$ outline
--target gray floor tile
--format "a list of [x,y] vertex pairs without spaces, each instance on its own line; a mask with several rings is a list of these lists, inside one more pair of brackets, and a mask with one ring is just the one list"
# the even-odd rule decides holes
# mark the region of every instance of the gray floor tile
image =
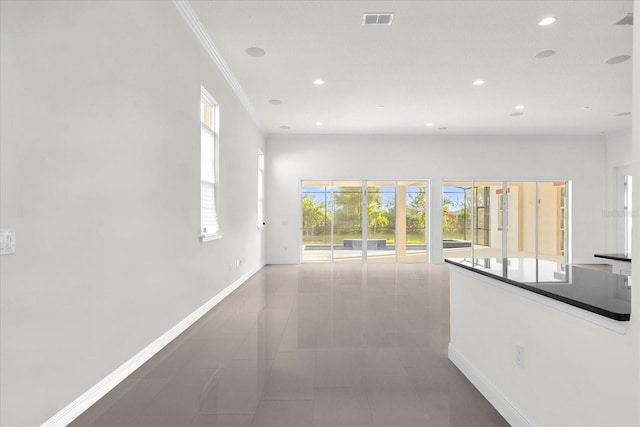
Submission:
[[244,427],[252,426],[341,427],[504,427],[508,424],[448,359],[449,325],[448,269],[439,265],[411,264],[352,264],[269,266],[260,271],[72,423],[72,427]]
[[224,368],[229,364],[237,350],[246,339],[247,334],[243,335],[235,335],[221,334],[217,335],[216,339],[208,340],[204,340],[193,353],[192,357],[186,361],[184,367],[198,369],[209,369]]
[[360,361],[363,376],[406,376],[407,372],[403,366],[401,361],[396,352],[393,348],[364,348],[356,350],[356,355]]
[[325,348],[317,350],[316,370],[315,383],[317,387],[360,387],[362,375],[361,370],[361,365],[357,358],[355,348]]
[[206,393],[217,381],[218,370],[200,369],[183,369],[152,399],[149,405],[136,417],[130,425],[142,427],[188,427],[195,415],[200,411],[203,397]]
[[222,415],[200,414],[196,415],[189,427],[250,427],[253,416],[251,415]]
[[260,399],[264,382],[264,378],[268,369],[266,361],[257,361],[237,360],[231,362],[228,367],[219,371],[219,375],[216,380],[202,396],[199,412],[203,414],[252,414],[255,410]]
[[347,388],[317,388],[315,391],[315,399],[313,419],[314,423],[314,427],[373,427],[373,423],[367,400],[363,391],[359,389]]
[[313,401],[309,400],[305,400],[289,401],[285,400],[281,401],[263,401],[260,402],[253,419],[252,427],[313,427]]
[[431,427],[435,426],[419,394],[413,388],[408,377],[364,377],[363,385],[373,421],[375,427]]
[[262,398],[266,400],[312,400],[314,395],[315,368],[316,364],[315,355],[315,351],[300,351],[298,352],[289,352],[279,353],[273,363],[266,379]]

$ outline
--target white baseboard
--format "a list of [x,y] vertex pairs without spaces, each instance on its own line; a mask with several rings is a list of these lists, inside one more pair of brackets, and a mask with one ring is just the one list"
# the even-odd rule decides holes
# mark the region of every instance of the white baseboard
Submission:
[[266,264],[267,265],[298,265],[302,263],[300,262],[294,262],[290,260],[268,260]]
[[454,364],[495,408],[505,419],[511,426],[518,427],[533,427],[535,424],[518,408],[509,401],[510,400],[498,390],[459,352],[450,343],[448,349],[448,354],[449,358]]
[[120,383],[183,332],[224,299],[263,267],[261,266],[256,269],[247,273],[228,286],[169,330],[146,347],[72,402],[42,424],[41,427],[65,427]]

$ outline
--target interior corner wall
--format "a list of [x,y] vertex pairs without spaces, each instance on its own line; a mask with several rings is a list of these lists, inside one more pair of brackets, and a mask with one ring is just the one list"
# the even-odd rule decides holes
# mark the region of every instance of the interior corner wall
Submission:
[[431,262],[442,262],[441,192],[443,180],[461,179],[529,181],[542,180],[572,181],[572,214],[571,224],[573,259],[593,259],[593,253],[602,251],[606,244],[605,197],[593,196],[606,194],[606,141],[601,137],[577,136],[438,136],[332,135],[277,135],[268,138],[267,183],[267,219],[270,224],[267,235],[267,263],[295,264],[301,262],[301,224],[299,184],[301,179],[365,179],[386,180],[431,179],[430,234]]
[[[172,2],[1,1],[1,19],[1,106],[1,228],[16,230],[16,254],[0,256],[1,426],[35,426],[44,422],[235,281],[264,265],[264,231],[257,230],[257,150],[265,150],[265,140]],[[200,244],[200,130],[199,107],[201,83],[220,104],[220,173],[218,207],[223,239]],[[247,261],[238,268],[229,266],[241,257]]]

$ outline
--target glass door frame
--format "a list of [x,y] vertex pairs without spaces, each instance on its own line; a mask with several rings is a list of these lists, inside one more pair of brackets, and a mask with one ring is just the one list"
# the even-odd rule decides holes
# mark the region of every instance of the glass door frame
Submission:
[[632,189],[633,179],[630,165],[616,167],[616,205],[613,212],[616,218],[616,229],[615,248],[616,252],[621,252],[631,254],[631,234],[633,210]]
[[[428,237],[430,233],[429,228],[431,224],[430,214],[431,198],[431,180],[427,178],[421,179],[304,179],[299,179],[298,204],[302,200],[304,193],[305,183],[325,183],[324,186],[330,188],[331,211],[330,242],[330,258],[328,262],[336,262],[335,251],[335,218],[336,206],[334,197],[335,195],[335,183],[344,182],[359,183],[361,187],[362,237],[362,258],[360,262],[364,263],[368,262],[368,191],[370,183],[384,182],[393,183],[396,190],[394,194],[395,206],[397,212],[398,200],[398,184],[404,182],[421,183],[415,186],[423,186],[426,194],[425,199],[425,214],[424,229],[425,251],[425,261],[419,262],[430,263],[430,257]],[[302,213],[302,208],[299,211],[299,239],[300,261],[304,264],[304,221]],[[397,216],[394,228],[394,240],[396,245],[398,240],[398,227]],[[394,250],[394,259],[392,262],[398,263],[398,250],[397,245]],[[404,199],[401,203],[407,203]]]
[[[442,179],[441,181],[441,185],[440,192],[444,193],[445,183],[468,183],[471,187],[464,189],[465,195],[467,190],[471,189],[471,195],[472,205],[470,210],[471,246],[471,261],[475,262],[474,246],[476,241],[476,229],[475,225],[476,221],[475,217],[476,213],[476,184],[490,182],[502,184],[502,209],[497,210],[502,213],[502,228],[501,232],[502,244],[501,252],[503,258],[508,258],[508,225],[509,185],[517,183],[535,183],[535,228],[534,245],[535,257],[539,258],[540,254],[539,247],[539,204],[539,183],[554,183],[561,182],[565,183],[564,216],[564,258],[566,264],[570,264],[572,260],[571,239],[571,220],[572,216],[571,207],[571,180],[525,180],[455,179]],[[442,254],[442,259],[446,258],[444,250]]]
[[367,261],[367,249],[366,245],[367,237],[367,231],[366,226],[368,218],[367,219],[366,200],[366,181],[360,180],[330,180],[331,186],[330,184],[331,191],[330,195],[332,212],[331,213],[332,217],[331,222],[331,247],[330,258],[332,263],[336,260],[335,253],[335,234],[336,211],[335,193],[336,183],[348,183],[351,185],[343,185],[340,187],[349,187],[360,188],[360,205],[361,219],[360,224],[361,230],[360,234],[361,246],[360,262],[363,263]]

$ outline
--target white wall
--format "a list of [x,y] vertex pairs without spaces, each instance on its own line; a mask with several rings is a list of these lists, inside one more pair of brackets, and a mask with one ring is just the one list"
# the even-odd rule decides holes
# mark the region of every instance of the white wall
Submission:
[[[640,399],[637,377],[640,364],[638,346],[637,318],[632,319],[625,334],[576,316],[570,307],[546,298],[453,266],[450,272],[451,334],[450,357],[505,417],[512,425],[597,427],[614,426],[640,426],[636,408]],[[516,364],[516,344],[524,348],[524,363],[522,367]],[[529,423],[518,422],[523,419]]]
[[432,263],[441,261],[441,181],[449,179],[509,180],[521,181],[552,180],[573,180],[573,243],[574,259],[591,259],[594,252],[602,251],[606,241],[605,237],[606,219],[602,213],[606,206],[606,198],[593,196],[606,193],[606,146],[604,138],[597,137],[537,136],[358,136],[289,135],[268,137],[267,184],[267,262],[272,263],[300,263],[300,224],[299,179],[347,178],[358,179],[431,179],[430,240]]
[[[1,426],[33,426],[42,423],[241,276],[264,265],[263,235],[256,229],[257,149],[264,149],[264,139],[171,2],[2,2],[1,7],[1,227],[17,230],[17,253],[0,257],[1,305]],[[203,244],[199,242],[200,201],[199,104],[201,82],[219,102],[221,123],[219,213],[224,239]],[[246,256],[246,264],[230,270],[229,263]]]
[[[633,36],[633,82],[632,105],[633,116],[632,117],[632,174],[640,178],[640,25],[634,25]],[[640,335],[640,292],[634,291],[632,294],[632,319],[634,320],[636,328],[635,333]],[[640,245],[640,227],[635,227],[632,231],[632,244],[633,252],[637,252]],[[640,263],[636,262],[632,264],[632,276],[640,277]],[[640,367],[636,371],[636,393],[640,397]],[[633,190],[633,199],[637,201],[640,200],[640,186],[636,185]],[[636,343],[636,360],[637,366],[640,365],[640,343]],[[636,16],[640,11],[640,0],[634,0],[634,12]],[[640,422],[640,405],[636,405],[637,414],[637,418]]]

